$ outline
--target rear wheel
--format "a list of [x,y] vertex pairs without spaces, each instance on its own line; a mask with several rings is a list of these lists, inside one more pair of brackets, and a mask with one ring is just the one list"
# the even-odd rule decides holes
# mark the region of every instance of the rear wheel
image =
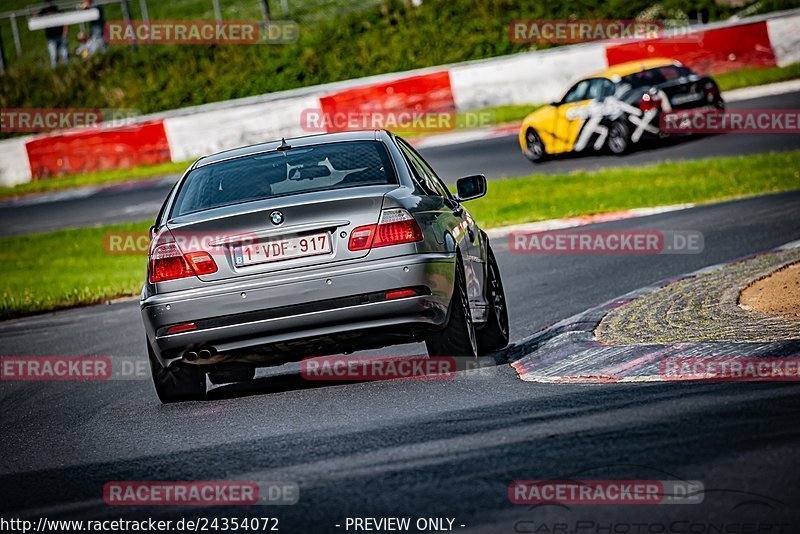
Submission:
[[447,323],[443,330],[432,334],[425,340],[428,356],[458,356],[477,357],[478,350],[476,335],[469,306],[464,269],[459,259],[456,266],[456,274],[453,295],[450,303],[449,316]]
[[153,381],[158,397],[162,403],[168,403],[204,399],[206,392],[206,373],[201,367],[177,362],[166,369],[157,359],[148,341],[147,343],[148,353]]
[[489,305],[489,317],[487,321],[476,333],[479,354],[486,354],[506,347],[509,340],[509,327],[506,302],[499,270],[491,248],[489,247],[487,269],[487,298]]
[[621,155],[628,151],[630,144],[630,133],[626,124],[621,121],[615,121],[609,126],[609,130],[607,144],[609,150],[614,154]]
[[525,137],[526,145],[526,149],[524,152],[525,156],[531,161],[535,163],[541,162],[545,157],[546,154],[543,142],[537,132],[534,129],[530,128],[526,131]]

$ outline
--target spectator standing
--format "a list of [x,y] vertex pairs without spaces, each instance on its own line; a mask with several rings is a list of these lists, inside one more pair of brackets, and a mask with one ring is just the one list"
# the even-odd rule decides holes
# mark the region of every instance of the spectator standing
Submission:
[[[68,62],[68,28],[65,24],[65,26],[45,28],[45,36],[47,40],[47,44],[51,67],[55,68],[59,60],[65,64]],[[45,6],[36,14],[40,16],[49,15],[60,12],[58,6],[54,4],[53,0],[48,0]]]
[[105,51],[107,47],[104,37],[105,22],[103,10],[102,6],[98,5],[92,0],[83,0],[80,6],[84,10],[93,8],[98,10],[99,14],[99,18],[89,22],[89,33],[79,47],[77,53],[84,59],[88,57]]
[[89,9],[94,8],[98,10],[99,14],[99,19],[90,22],[89,27],[89,38],[100,41],[105,45],[104,36],[104,29],[105,23],[103,7],[95,4],[94,0],[83,0],[81,4],[81,9]]

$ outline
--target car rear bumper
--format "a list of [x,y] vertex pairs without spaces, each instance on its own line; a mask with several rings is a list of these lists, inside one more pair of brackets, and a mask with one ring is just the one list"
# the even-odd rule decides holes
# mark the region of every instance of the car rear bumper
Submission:
[[[203,287],[151,296],[140,303],[148,339],[158,359],[164,365],[181,358],[187,350],[210,348],[212,353],[241,353],[251,348],[375,329],[409,335],[418,330],[435,328],[444,324],[453,289],[455,255],[434,253],[357,262],[254,279],[209,284]],[[387,300],[386,291],[414,288],[416,295]],[[177,333],[167,333],[168,328],[193,322],[197,328]]]

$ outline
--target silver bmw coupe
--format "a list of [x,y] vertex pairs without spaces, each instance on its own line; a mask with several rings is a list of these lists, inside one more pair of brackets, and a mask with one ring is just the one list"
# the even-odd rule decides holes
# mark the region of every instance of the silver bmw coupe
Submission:
[[155,390],[162,402],[200,399],[206,395],[207,383],[220,384],[253,379],[256,367],[277,365],[310,357],[372,349],[395,344],[424,341],[430,356],[475,356],[504,348],[508,342],[508,318],[501,276],[487,237],[462,203],[486,195],[487,182],[481,174],[458,179],[456,195],[451,193],[427,162],[406,141],[387,131],[358,131],[288,139],[226,151],[197,160],[171,190],[152,228],[147,277],[140,300]]

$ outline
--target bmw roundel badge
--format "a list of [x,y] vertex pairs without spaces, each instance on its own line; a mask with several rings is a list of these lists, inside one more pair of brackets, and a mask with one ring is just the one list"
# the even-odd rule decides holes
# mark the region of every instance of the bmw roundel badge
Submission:
[[272,212],[271,211],[270,218],[271,222],[276,226],[282,224],[284,221],[284,217],[281,211],[276,210]]

